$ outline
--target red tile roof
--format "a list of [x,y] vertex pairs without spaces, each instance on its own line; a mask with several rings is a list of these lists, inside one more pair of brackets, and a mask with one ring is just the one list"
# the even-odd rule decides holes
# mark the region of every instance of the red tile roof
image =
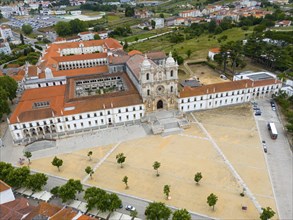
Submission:
[[51,216],[50,220],[70,220],[78,214],[77,212],[70,208],[64,208],[58,212],[52,216]]
[[215,93],[226,92],[234,90],[257,87],[262,86],[282,83],[278,80],[272,79],[265,80],[253,81],[249,79],[245,79],[247,80],[241,80],[237,81],[227,82],[213,84],[196,87],[190,88],[192,87],[184,87],[182,91],[180,93],[180,98],[182,98],[201,95],[211,94]]
[[36,207],[33,208],[33,209],[28,216],[25,217],[24,220],[30,220],[35,219],[38,217],[36,216],[41,216],[50,217],[54,215],[60,211],[61,209],[60,207],[44,202],[40,202],[40,204]]
[[133,50],[127,53],[129,54],[127,55],[132,56],[136,54],[141,54],[143,53],[137,50]]
[[38,70],[37,66],[29,66],[28,69],[28,76],[31,77],[38,76]]
[[0,181],[0,193],[7,190],[11,188],[10,186],[1,180]]
[[13,201],[3,204],[0,205],[0,219],[3,220],[21,220],[24,216],[28,214],[32,211],[33,207],[29,205],[28,200],[24,198],[20,198]]
[[75,61],[82,60],[89,60],[94,59],[105,58],[107,57],[107,53],[95,53],[91,54],[82,54],[76,55],[64,56],[54,57],[52,58],[58,62],[58,63],[63,62]]
[[215,53],[220,53],[220,51],[221,53],[220,48],[212,48],[208,51]]

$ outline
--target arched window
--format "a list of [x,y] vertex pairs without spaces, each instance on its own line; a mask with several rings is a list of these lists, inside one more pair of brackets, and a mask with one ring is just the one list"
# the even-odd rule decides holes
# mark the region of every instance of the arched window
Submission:
[[172,85],[170,89],[171,93],[173,92],[173,87]]
[[149,73],[147,73],[146,76],[146,80],[149,80]]
[[170,73],[170,77],[173,77],[173,70],[171,70]]
[[148,97],[150,94],[150,90],[148,88],[147,93]]

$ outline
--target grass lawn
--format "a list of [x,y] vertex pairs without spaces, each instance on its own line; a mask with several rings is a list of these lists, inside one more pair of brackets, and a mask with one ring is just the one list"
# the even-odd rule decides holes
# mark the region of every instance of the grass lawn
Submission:
[[107,15],[108,22],[113,22],[121,19],[121,16],[117,15]]
[[[186,52],[191,49],[192,53],[190,59],[206,58],[208,53],[208,49],[215,47],[220,47],[221,43],[225,43],[229,41],[234,41],[244,39],[246,34],[250,33],[250,31],[244,31],[239,28],[234,28],[225,31],[218,35],[215,35],[209,38],[209,34],[204,34],[197,38],[190,39],[178,44],[170,43],[167,36],[164,36],[149,40],[142,43],[139,43],[129,47],[129,50],[136,49],[145,52],[152,50],[153,51],[157,51],[162,50],[166,52],[166,53],[170,51],[177,50],[178,54],[186,58],[187,58]],[[219,43],[217,39],[223,36],[223,35],[227,35],[227,40]]]

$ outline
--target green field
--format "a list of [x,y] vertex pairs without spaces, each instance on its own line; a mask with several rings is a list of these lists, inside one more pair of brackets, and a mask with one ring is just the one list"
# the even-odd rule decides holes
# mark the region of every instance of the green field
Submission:
[[221,43],[232,41],[241,40],[245,38],[245,34],[251,33],[251,31],[244,31],[239,28],[234,28],[225,31],[218,35],[211,36],[209,39],[209,34],[204,34],[197,38],[194,38],[189,40],[185,40],[184,42],[176,44],[174,43],[170,43],[168,38],[166,35],[164,36],[149,40],[142,43],[138,43],[129,47],[129,50],[136,49],[142,52],[153,51],[158,51],[162,50],[167,53],[174,50],[177,50],[178,54],[185,58],[187,57],[186,52],[191,49],[192,53],[190,59],[194,58],[198,59],[199,58],[206,58],[208,53],[208,49],[215,47],[220,47],[221,45],[217,39],[225,35],[229,38]]

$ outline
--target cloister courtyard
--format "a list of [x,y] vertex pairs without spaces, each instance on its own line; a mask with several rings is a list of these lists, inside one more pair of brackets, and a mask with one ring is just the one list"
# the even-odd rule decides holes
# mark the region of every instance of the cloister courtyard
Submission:
[[[167,204],[217,218],[226,219],[258,219],[259,215],[254,205],[247,195],[241,197],[242,188],[239,184],[213,144],[215,142],[244,181],[262,207],[270,207],[276,211],[276,206],[265,158],[250,104],[246,104],[205,111],[195,112],[186,116],[191,122],[191,128],[185,130],[181,133],[163,137],[159,135],[147,135],[122,141],[116,141],[115,137],[107,136],[96,136],[92,133],[74,137],[82,147],[75,150],[66,152],[62,151],[54,155],[50,154],[34,159],[34,151],[32,159],[31,169],[61,177],[79,179],[85,183],[95,186],[155,201],[161,201]],[[213,211],[207,204],[207,197],[211,192],[218,196],[218,201]],[[64,161],[59,173],[57,168],[50,164],[55,155]],[[126,159],[122,169],[116,161],[117,153],[124,153]],[[171,200],[166,200],[163,190],[164,185],[171,185]],[[92,179],[88,178],[84,170],[88,165],[95,169]],[[198,186],[194,181],[194,174],[201,171],[203,177]],[[160,176],[156,177],[156,172],[152,166],[155,160],[161,163],[159,170]],[[73,142],[65,139],[60,142],[59,149],[64,145],[69,145]],[[128,176],[129,189],[125,189],[125,185],[122,181],[124,176]],[[87,148],[86,143],[95,136],[95,143]],[[90,151],[94,152],[90,161],[86,153]],[[101,140],[106,138],[113,139],[107,144]],[[205,128],[209,135],[201,128],[197,122]],[[241,210],[242,206],[247,206],[247,211]],[[278,219],[277,213],[273,219]]]

